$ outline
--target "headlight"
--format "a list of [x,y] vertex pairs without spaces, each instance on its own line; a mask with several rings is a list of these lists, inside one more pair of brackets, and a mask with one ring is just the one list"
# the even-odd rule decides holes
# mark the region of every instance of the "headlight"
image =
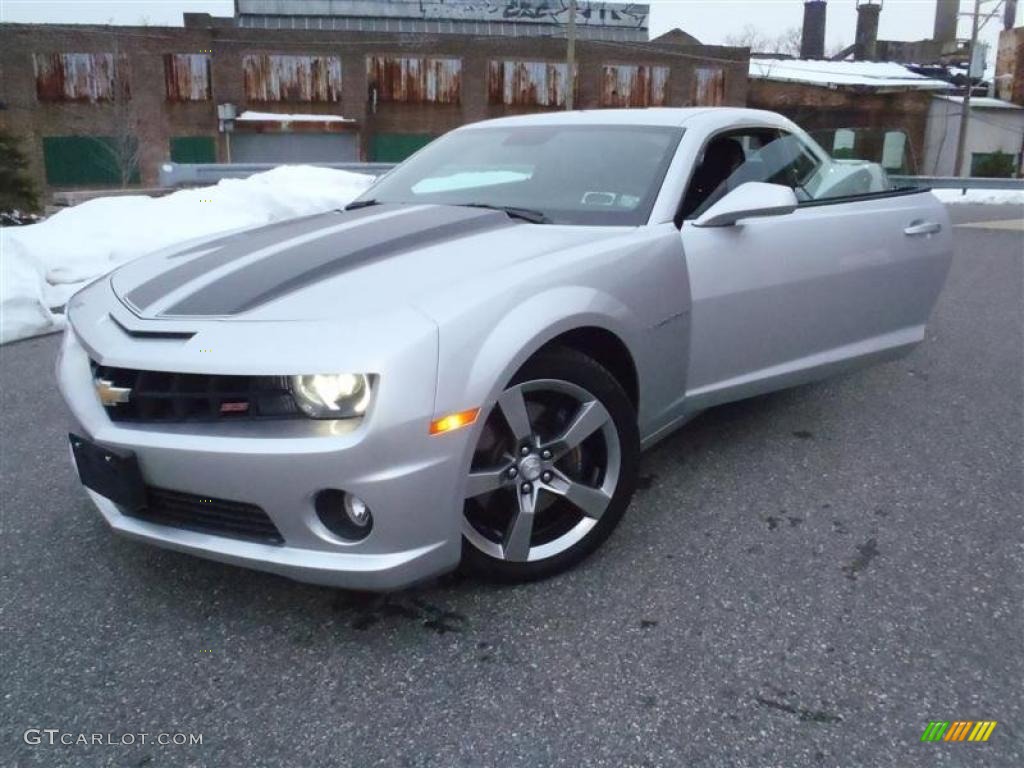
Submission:
[[363,374],[317,374],[291,376],[291,390],[297,404],[307,415],[314,418],[331,419],[345,419],[361,417],[367,410],[372,399],[372,382],[370,376]]

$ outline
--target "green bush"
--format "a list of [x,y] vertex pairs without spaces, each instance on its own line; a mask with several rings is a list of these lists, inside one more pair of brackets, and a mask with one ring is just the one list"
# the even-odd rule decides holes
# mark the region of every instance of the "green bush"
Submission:
[[25,211],[36,211],[39,207],[38,195],[32,182],[26,171],[28,163],[16,139],[6,131],[0,129],[0,212],[16,210]]

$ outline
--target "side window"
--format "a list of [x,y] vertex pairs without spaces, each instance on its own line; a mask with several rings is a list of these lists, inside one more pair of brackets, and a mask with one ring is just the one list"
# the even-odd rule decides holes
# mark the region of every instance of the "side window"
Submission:
[[815,152],[798,136],[777,129],[745,129],[718,135],[709,141],[691,179],[681,210],[681,219],[690,219],[698,217],[726,194],[742,184],[754,181],[791,187],[801,203],[884,192],[892,189],[884,170],[877,164],[856,160],[837,160],[826,158]]
[[763,180],[757,159],[759,152],[775,135],[775,131],[755,130],[732,131],[715,136],[707,144],[697,165],[692,174],[680,211],[680,220],[696,217],[733,188],[747,181]]

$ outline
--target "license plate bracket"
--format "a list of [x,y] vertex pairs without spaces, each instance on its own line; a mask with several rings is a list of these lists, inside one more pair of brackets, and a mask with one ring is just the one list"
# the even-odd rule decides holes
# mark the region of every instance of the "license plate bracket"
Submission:
[[89,440],[73,433],[68,434],[80,480],[85,486],[115,503],[132,511],[140,510],[146,506],[145,486],[135,453],[115,451],[104,448]]

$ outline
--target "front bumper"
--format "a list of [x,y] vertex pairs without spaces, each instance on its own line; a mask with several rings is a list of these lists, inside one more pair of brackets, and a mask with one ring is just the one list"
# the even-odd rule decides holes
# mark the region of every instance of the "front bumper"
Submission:
[[[113,502],[88,489],[88,494],[112,529],[129,537],[174,550],[278,574],[301,581],[355,589],[394,590],[455,568],[461,555],[461,481],[472,429],[430,438],[427,429],[433,409],[433,384],[398,392],[385,383],[433,375],[437,348],[425,342],[389,371],[382,371],[375,404],[361,425],[353,429],[342,422],[307,420],[190,424],[135,424],[111,421],[94,391],[89,358],[99,356],[68,328],[56,371],[61,391],[81,434],[109,449],[133,451],[147,486],[259,505],[273,521],[284,539],[284,545],[264,544],[157,524],[126,515]],[[369,537],[354,543],[337,538],[319,521],[314,508],[314,495],[326,487],[352,492],[368,503],[375,520]],[[118,355],[104,355],[103,364],[119,364]],[[132,358],[146,357],[133,340]]]

